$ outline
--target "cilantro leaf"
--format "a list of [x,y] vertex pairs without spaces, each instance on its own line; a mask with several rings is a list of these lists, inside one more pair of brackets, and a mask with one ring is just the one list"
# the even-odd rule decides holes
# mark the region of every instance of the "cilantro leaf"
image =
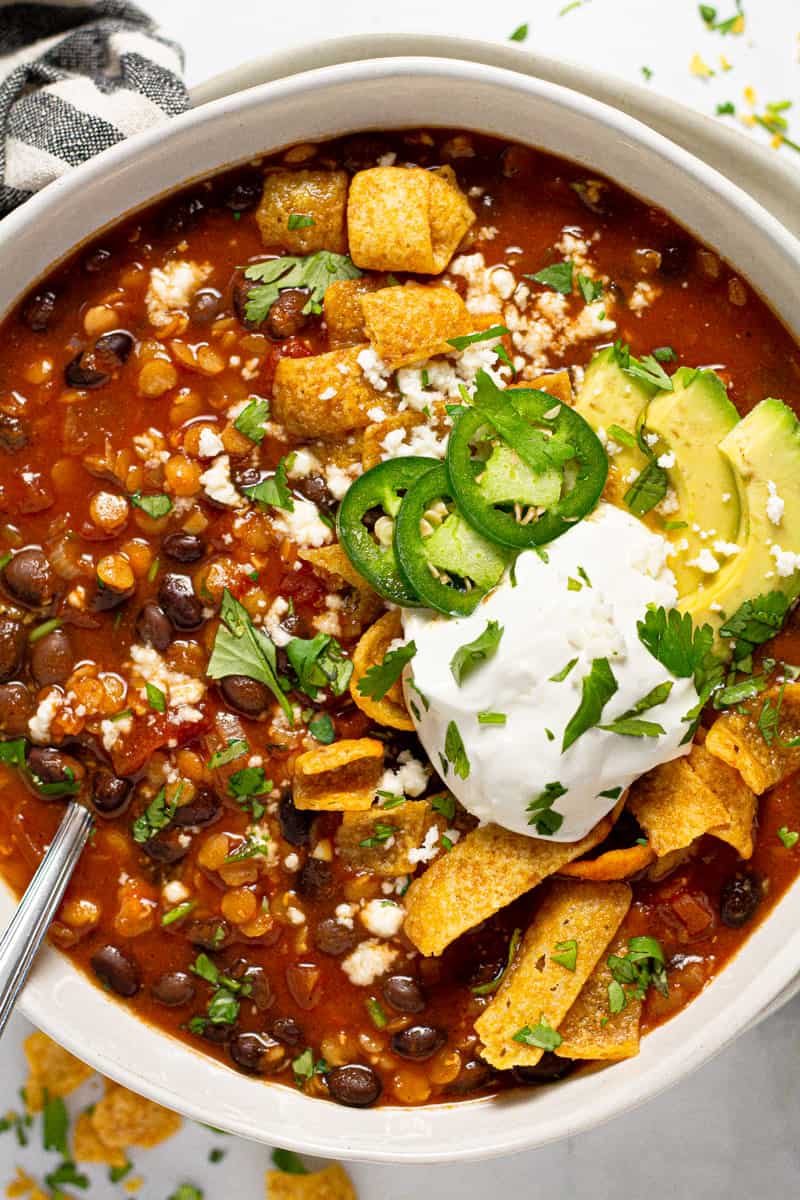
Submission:
[[578,286],[581,294],[586,304],[591,304],[602,296],[604,290],[602,281],[594,279],[580,272],[577,277]]
[[637,441],[634,435],[616,424],[610,424],[607,430],[608,436],[618,443],[631,449],[635,449],[637,445]]
[[631,354],[629,346],[618,339],[613,348],[615,360],[623,371],[629,375],[661,390],[672,391],[674,387],[672,380],[666,373],[657,358],[652,354],[637,358]]
[[689,614],[681,614],[676,609],[666,610],[661,607],[647,610],[642,621],[637,622],[637,632],[640,640],[650,654],[675,676],[682,678],[696,676],[703,666],[712,648],[715,634],[709,625],[695,628]]
[[171,801],[167,800],[165,787],[162,787],[158,793],[132,825],[132,834],[134,841],[138,844],[144,844],[157,834],[169,826],[177,809],[177,796]]
[[329,714],[323,713],[317,716],[309,722],[308,729],[310,734],[319,742],[324,745],[332,744],[335,740],[336,736],[333,722]]
[[226,765],[249,752],[249,746],[247,742],[241,739],[229,739],[225,747],[214,752],[208,761],[207,766],[212,770],[221,766]]
[[299,688],[313,700],[317,699],[320,689],[329,689],[334,696],[342,695],[347,689],[353,670],[353,664],[345,655],[341,645],[330,635],[321,633],[310,639],[293,638],[286,646],[287,657],[297,676]]
[[556,832],[563,823],[563,815],[554,810],[552,806],[557,799],[566,794],[568,790],[559,781],[552,781],[546,785],[542,792],[527,805],[526,811],[530,814],[528,818],[528,824],[533,825],[541,836],[549,836]]
[[668,477],[666,471],[657,465],[656,461],[650,461],[633,482],[623,497],[624,503],[635,516],[643,516],[658,504],[666,496],[668,488]]
[[720,630],[720,637],[728,639],[735,639],[737,644],[733,655],[737,661],[751,653],[753,648],[766,642],[776,634],[782,626],[790,604],[789,598],[781,591],[776,590],[761,594],[742,603],[734,614],[726,619]]
[[500,712],[487,711],[480,711],[477,716],[478,723],[481,725],[491,725],[499,726],[507,724],[507,714]]
[[225,588],[221,605],[220,620],[206,674],[213,679],[219,679],[231,675],[244,675],[263,683],[277,700],[290,726],[294,722],[292,707],[279,682],[276,672],[276,654],[274,645],[266,633],[254,626],[246,609]]
[[496,325],[488,329],[463,336],[455,337],[447,339],[447,343],[457,351],[461,351],[473,344],[501,337],[508,334],[509,330],[504,325]]
[[275,1148],[272,1152],[272,1161],[274,1166],[279,1170],[287,1174],[302,1175],[308,1173],[307,1169],[303,1164],[298,1155],[293,1151],[280,1148]]
[[561,965],[566,969],[572,972],[576,971],[578,948],[578,942],[574,938],[569,940],[555,943],[555,949],[561,953],[550,955],[551,960]]
[[260,820],[266,810],[265,805],[257,798],[272,791],[273,783],[272,779],[267,779],[263,767],[252,767],[248,766],[232,773],[228,780],[228,790],[230,795],[244,811],[251,813],[255,821]]
[[566,751],[583,733],[599,723],[605,705],[618,689],[618,684],[606,657],[593,659],[589,673],[582,680],[582,696],[579,706],[565,728],[562,743],[562,753]]
[[515,928],[510,938],[506,963],[495,977],[486,983],[471,987],[471,992],[477,996],[489,995],[496,991],[506,974],[514,959],[522,937],[522,932],[521,928]]
[[639,719],[640,714],[667,701],[673,687],[673,681],[666,681],[655,687],[619,717],[608,724],[599,727],[604,730],[627,736],[641,737],[646,736],[654,737],[665,734],[665,730],[660,724]]
[[505,629],[496,621],[488,621],[483,632],[470,642],[465,644],[458,648],[450,661],[450,670],[457,685],[461,686],[467,676],[473,672],[479,665],[494,656],[498,649]]
[[24,768],[26,763],[26,751],[27,743],[25,738],[22,737],[14,739],[0,742],[0,761],[6,765],[18,768]]
[[[540,474],[553,468],[561,466],[575,456],[575,448],[555,438],[547,436],[543,430],[538,428],[524,415],[524,392],[514,393],[498,388],[486,371],[480,370],[476,376],[472,404],[496,430],[500,437],[516,450],[520,457],[535,474]],[[554,407],[559,410],[558,402],[554,400]]]
[[293,212],[288,216],[287,227],[290,232],[299,229],[312,227],[316,224],[314,218],[307,214]]
[[416,642],[412,641],[386,653],[382,662],[369,668],[358,682],[357,686],[359,694],[380,701],[400,678],[405,667],[413,658],[417,651]]
[[236,418],[234,422],[234,428],[255,443],[260,443],[265,435],[264,424],[269,419],[270,409],[268,400],[257,398],[251,400]]
[[132,505],[140,509],[153,519],[159,519],[165,516],[171,511],[173,506],[172,501],[168,495],[161,493],[143,495],[140,490],[130,495]]
[[574,266],[572,260],[566,260],[559,263],[553,264],[533,274],[525,274],[523,277],[534,281],[555,291],[565,295],[571,294],[573,290],[573,278]]
[[663,347],[658,347],[653,350],[653,356],[659,363],[676,361],[678,356],[672,347],[668,346],[661,346]]
[[452,766],[456,775],[465,780],[470,776],[470,764],[459,729],[455,721],[451,720],[447,726],[444,749],[445,756]]
[[294,512],[294,504],[288,484],[286,460],[286,455],[280,459],[273,476],[267,478],[256,484],[242,486],[241,490],[248,498],[261,504],[282,509],[290,512]]
[[514,30],[509,36],[509,40],[520,43],[524,42],[528,36],[529,28],[528,23],[523,23]]
[[151,682],[147,681],[145,685],[146,696],[149,707],[155,711],[163,714],[166,709],[166,698],[164,692]]
[[56,1150],[65,1157],[68,1155],[67,1135],[69,1120],[65,1104],[62,1098],[57,1096],[50,1098],[46,1096],[46,1100],[43,1113],[43,1146],[45,1150]]
[[513,1041],[550,1052],[557,1049],[561,1044],[563,1039],[559,1033],[553,1029],[543,1014],[542,1014],[537,1025],[532,1028],[526,1025],[513,1035]]
[[578,662],[578,658],[576,657],[567,662],[563,668],[558,672],[549,677],[549,682],[561,682],[565,680]]
[[348,256],[323,250],[307,256],[285,256],[254,264],[244,269],[244,277],[256,284],[248,290],[245,312],[247,320],[256,323],[263,322],[283,289],[308,289],[309,298],[302,311],[306,315],[320,313],[323,298],[328,286],[335,281],[360,278],[361,273]]

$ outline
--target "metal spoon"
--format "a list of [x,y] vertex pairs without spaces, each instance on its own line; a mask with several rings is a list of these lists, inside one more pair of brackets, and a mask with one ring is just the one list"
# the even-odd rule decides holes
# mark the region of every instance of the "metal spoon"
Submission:
[[27,888],[10,923],[0,939],[0,1036],[2,1034],[40,946],[92,830],[94,818],[88,809],[72,801],[68,805],[58,829]]

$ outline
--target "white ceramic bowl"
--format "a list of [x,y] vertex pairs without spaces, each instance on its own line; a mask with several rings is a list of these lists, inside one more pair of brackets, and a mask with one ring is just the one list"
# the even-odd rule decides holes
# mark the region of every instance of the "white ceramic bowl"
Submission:
[[[251,89],[186,114],[165,128],[122,143],[53,185],[0,224],[0,311],[69,250],[104,226],[168,189],[234,162],[299,141],[367,128],[433,125],[473,128],[534,144],[608,174],[625,187],[663,207],[734,263],[798,334],[797,280],[800,276],[799,244],[766,212],[723,177],[626,115],[561,87],[504,70],[455,61],[411,57],[335,66]],[[51,950],[44,953],[21,1001],[25,1015],[86,1061],[135,1090],[199,1120],[251,1138],[327,1156],[379,1161],[436,1162],[481,1158],[528,1148],[586,1129],[656,1094],[717,1052],[760,1014],[800,971],[800,892],[795,886],[727,968],[680,1016],[644,1040],[639,1057],[549,1088],[418,1110],[388,1108],[360,1111],[309,1099],[293,1089],[247,1078],[143,1024],[75,970],[66,958]],[[0,889],[0,924],[13,912],[11,895]]]

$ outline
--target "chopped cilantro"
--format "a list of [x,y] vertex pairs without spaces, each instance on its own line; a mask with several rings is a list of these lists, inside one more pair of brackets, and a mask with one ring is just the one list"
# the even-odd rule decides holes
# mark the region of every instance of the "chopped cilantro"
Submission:
[[265,805],[257,798],[270,792],[273,788],[273,781],[266,778],[263,767],[252,767],[248,766],[232,773],[228,780],[228,787],[229,793],[243,810],[250,813],[256,821],[261,819],[265,811]]
[[180,920],[191,913],[195,907],[195,901],[185,901],[162,915],[161,922],[162,927],[167,927]]
[[269,404],[266,399],[252,399],[236,418],[234,422],[234,428],[255,443],[260,443],[265,435],[264,425],[269,418],[270,412]]
[[0,761],[6,765],[22,768],[26,765],[26,753],[27,743],[25,738],[22,737],[0,742]]
[[705,4],[699,4],[698,9],[701,18],[709,31],[717,32],[723,35],[730,34],[740,34],[744,32],[745,24],[744,14],[741,5],[741,0],[736,0],[736,12],[732,15],[719,21],[716,7]]
[[603,285],[602,281],[593,279],[583,273],[579,273],[577,279],[579,290],[586,304],[591,304],[600,298],[603,293]]
[[562,743],[562,754],[584,733],[599,723],[605,705],[618,689],[618,684],[606,657],[593,659],[589,673],[582,679],[582,696],[579,706],[565,728]]
[[789,606],[789,599],[783,592],[775,590],[768,593],[764,593],[744,602],[725,622],[720,629],[720,637],[727,639],[735,638],[737,644],[734,650],[734,658],[738,661],[750,654],[755,647],[764,643],[776,634],[781,628]]
[[495,655],[498,649],[505,629],[496,621],[488,621],[483,632],[470,642],[463,645],[458,648],[450,661],[450,670],[457,685],[461,686],[467,676],[473,672],[479,665]]
[[636,448],[637,442],[634,435],[616,424],[610,424],[607,430],[608,436],[621,445],[625,446],[632,449]]
[[160,713],[164,713],[166,709],[166,698],[164,692],[154,684],[147,681],[145,687],[147,700],[150,708]]
[[273,475],[255,484],[242,486],[241,491],[251,500],[256,501],[260,504],[290,512],[294,512],[294,503],[288,483],[286,455],[279,460]]
[[245,313],[247,320],[258,324],[264,320],[283,289],[308,289],[309,298],[303,309],[304,314],[319,314],[325,292],[330,284],[336,281],[359,278],[361,273],[347,256],[323,250],[307,256],[285,256],[254,264],[244,270],[244,276],[255,284],[248,291]]
[[653,77],[654,72],[649,66],[643,65],[640,69],[644,79],[649,82]]
[[672,380],[663,369],[658,359],[652,354],[638,358],[632,355],[628,346],[619,339],[613,346],[615,361],[625,373],[644,382],[660,389],[670,391],[674,390]]
[[541,793],[528,804],[526,810],[529,814],[528,824],[534,826],[539,836],[550,836],[558,830],[563,823],[563,815],[554,810],[552,806],[557,799],[566,794],[568,790],[559,781],[554,781],[547,784]]
[[575,657],[567,662],[565,666],[560,671],[549,677],[549,682],[561,682],[565,680],[578,662],[578,657]]
[[249,746],[247,742],[241,739],[229,739],[226,746],[222,749],[214,752],[211,756],[207,764],[210,769],[215,769],[221,766],[226,765],[249,752]]
[[56,1200],[68,1200],[67,1195],[60,1190],[63,1185],[67,1185],[84,1189],[89,1187],[89,1177],[79,1171],[75,1163],[66,1158],[55,1170],[47,1174],[44,1180]]
[[522,935],[521,929],[515,928],[512,933],[509,943],[506,962],[498,974],[491,980],[485,983],[471,987],[471,992],[477,996],[490,995],[496,991],[514,960]]
[[542,1014],[537,1025],[532,1028],[526,1025],[513,1035],[513,1041],[548,1052],[552,1052],[560,1046],[563,1039],[559,1033],[553,1029],[543,1014]]
[[66,1158],[68,1154],[67,1136],[69,1120],[65,1104],[61,1097],[49,1097],[45,1091],[45,1102],[43,1112],[43,1124],[42,1129],[43,1149],[56,1151]]
[[264,631],[254,626],[246,609],[225,588],[223,595],[220,613],[220,623],[217,630],[211,657],[207,667],[207,675],[214,680],[231,675],[244,675],[263,683],[276,698],[289,724],[293,725],[294,720],[292,707],[279,682],[276,671],[276,653],[274,644]]
[[162,787],[156,796],[148,805],[140,816],[135,819],[132,826],[132,834],[134,841],[138,844],[144,844],[170,824],[177,809],[177,796],[172,801],[168,801],[166,795],[166,788]]
[[431,810],[441,813],[449,823],[453,820],[455,815],[455,799],[451,794],[438,795],[431,800]]
[[308,1173],[307,1169],[303,1164],[298,1155],[293,1151],[276,1147],[272,1152],[271,1156],[273,1165],[279,1170],[287,1174],[302,1175]]
[[129,496],[133,506],[142,510],[153,519],[160,519],[167,515],[173,507],[172,500],[166,494],[158,493],[143,495],[139,490]]
[[626,956],[612,955],[606,961],[614,982],[609,985],[609,1008],[612,1013],[617,1013],[625,1008],[629,999],[643,1000],[649,987],[653,986],[661,995],[668,995],[665,958],[661,944],[653,937],[642,935],[629,939]]
[[366,848],[374,848],[382,845],[395,835],[397,831],[394,825],[389,825],[376,822],[374,826],[372,835],[360,841],[359,846]]
[[309,733],[320,743],[326,745],[332,744],[335,740],[336,736],[333,722],[329,714],[323,712],[309,722],[308,727]]
[[791,831],[784,825],[778,829],[778,836],[785,848],[790,849],[794,847],[800,838],[800,834],[796,831]]
[[532,280],[561,294],[567,295],[573,292],[573,279],[574,265],[572,261],[566,260],[546,267],[534,274],[526,274],[522,277]]
[[291,231],[298,229],[313,227],[315,224],[314,218],[306,214],[292,212],[289,216],[287,224],[288,230]]
[[334,696],[342,695],[347,689],[353,670],[353,664],[346,656],[340,644],[331,635],[320,633],[311,639],[292,638],[286,647],[286,654],[297,677],[299,688],[313,700],[317,700],[320,689],[329,689]]
[[130,1173],[133,1168],[133,1164],[127,1161],[124,1165],[111,1167],[109,1169],[108,1176],[110,1182],[115,1183],[119,1182],[125,1178]]
[[633,482],[623,497],[624,503],[635,516],[643,516],[658,504],[666,496],[668,488],[668,477],[666,471],[655,462],[651,461],[644,468]]
[[417,650],[415,642],[411,641],[402,646],[387,652],[381,662],[370,667],[357,684],[359,694],[380,701],[400,678],[405,667],[413,658]]
[[302,1053],[293,1060],[291,1064],[295,1082],[299,1088],[303,1088],[308,1081],[316,1074],[325,1074],[329,1068],[323,1059],[315,1061],[313,1051],[307,1047]]
[[198,1188],[190,1184],[184,1183],[179,1185],[175,1191],[167,1200],[203,1200],[203,1192]]
[[672,674],[681,678],[697,677],[710,654],[714,639],[713,630],[707,624],[695,629],[690,614],[680,614],[676,609],[666,610],[661,607],[647,610],[644,619],[636,623],[639,639],[652,656]]
[[459,729],[455,721],[451,720],[447,726],[444,749],[445,756],[452,766],[456,775],[460,778],[466,780],[470,773],[470,764]]
[[550,955],[552,960],[571,972],[576,970],[578,950],[578,942],[574,939],[555,943],[555,949],[560,953]]
[[673,348],[669,346],[656,347],[653,351],[653,357],[660,363],[677,361],[677,355]]
[[663,735],[666,731],[660,724],[640,719],[640,714],[666,702],[673,688],[673,681],[666,681],[655,687],[619,717],[607,724],[599,726],[601,729],[621,735],[638,737]]
[[388,1023],[388,1019],[383,1009],[378,1000],[372,997],[368,997],[365,1001],[365,1007],[370,1018],[377,1029],[384,1029]]
[[528,23],[523,23],[516,28],[509,36],[509,40],[520,43],[524,42],[528,36],[529,28]]
[[623,789],[620,785],[600,792],[598,795],[603,798],[617,800],[621,794]]
[[498,338],[508,334],[509,330],[504,325],[495,325],[488,329],[463,336],[455,337],[447,339],[448,344],[458,351],[462,351],[473,344]]
[[501,712],[485,711],[480,711],[477,716],[478,723],[481,725],[487,725],[504,726],[507,722],[507,714]]

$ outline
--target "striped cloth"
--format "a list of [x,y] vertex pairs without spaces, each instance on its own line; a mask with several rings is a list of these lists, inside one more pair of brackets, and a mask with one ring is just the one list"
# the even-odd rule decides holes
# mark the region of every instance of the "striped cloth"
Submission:
[[190,100],[182,78],[183,57],[180,48],[159,33],[153,21],[135,5],[121,0],[37,0],[23,4],[0,0],[0,216],[5,215],[41,188],[105,148],[187,109]]

